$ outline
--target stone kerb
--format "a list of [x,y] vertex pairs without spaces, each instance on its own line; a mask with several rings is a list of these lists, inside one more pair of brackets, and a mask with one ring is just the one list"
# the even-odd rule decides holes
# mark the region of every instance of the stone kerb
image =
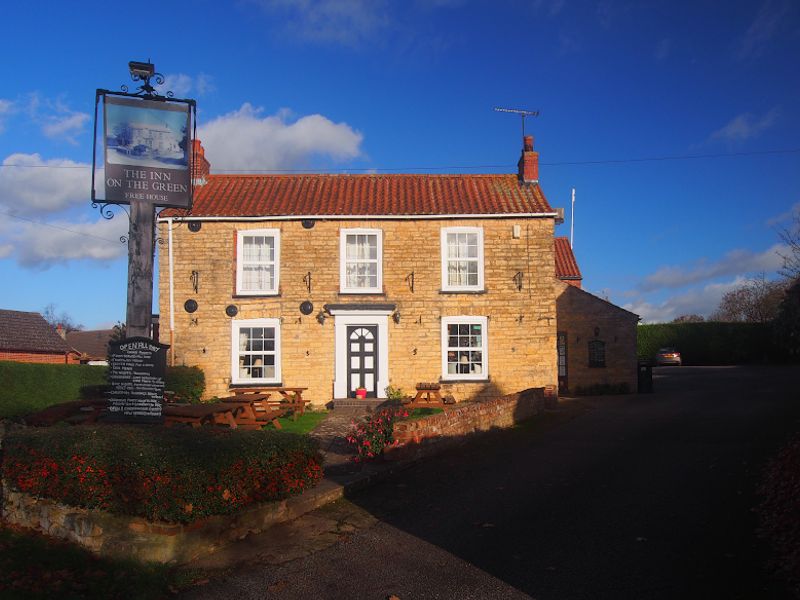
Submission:
[[210,517],[188,524],[150,522],[140,518],[112,514],[101,510],[66,506],[49,499],[39,499],[11,489],[4,480],[2,486],[2,519],[9,523],[33,529],[51,536],[76,543],[99,555],[114,558],[166,563],[186,563],[211,553],[226,545],[251,533],[259,533],[278,523],[294,519],[321,506],[338,499],[343,495],[342,488],[324,481],[301,495],[286,500],[252,506],[235,514]]
[[495,428],[507,428],[538,415],[553,404],[554,398],[550,392],[544,388],[530,388],[521,392],[507,395],[500,398],[464,403],[442,413],[415,420],[396,422],[394,429],[394,435],[397,445],[387,449],[387,458],[398,460],[417,458],[433,454],[443,447],[459,443],[472,434],[488,431]]

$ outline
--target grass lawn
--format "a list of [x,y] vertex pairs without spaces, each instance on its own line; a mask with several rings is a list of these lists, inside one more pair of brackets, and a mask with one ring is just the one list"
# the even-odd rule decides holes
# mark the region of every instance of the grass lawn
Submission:
[[100,558],[79,547],[45,537],[34,532],[2,525],[0,529],[0,598],[36,599],[69,598],[79,599],[108,598],[152,599],[169,597],[177,588],[191,583],[192,575],[157,564],[148,565]]
[[[292,433],[306,434],[313,430],[327,415],[327,411],[313,412],[309,411],[298,417],[296,421],[292,421],[292,417],[283,417],[278,420],[282,427],[281,431]],[[271,423],[264,427],[267,429],[275,429]]]
[[438,414],[443,412],[443,408],[433,407],[422,407],[413,409],[405,420],[415,420],[433,415]]

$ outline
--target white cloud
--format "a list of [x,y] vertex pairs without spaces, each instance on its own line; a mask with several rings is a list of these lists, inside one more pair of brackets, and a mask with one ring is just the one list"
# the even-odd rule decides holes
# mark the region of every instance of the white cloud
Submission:
[[201,73],[195,78],[194,85],[195,83],[195,88],[200,96],[213,92],[216,88],[213,82],[213,78],[211,76]]
[[687,314],[699,314],[707,317],[717,308],[722,297],[725,293],[741,285],[746,279],[737,276],[734,280],[723,283],[711,283],[697,289],[673,296],[662,302],[654,303],[641,298],[629,303],[624,304],[623,308],[639,315],[643,322],[649,323],[660,322],[669,322],[679,316]]
[[762,116],[758,118],[750,113],[744,113],[735,117],[721,128],[715,131],[709,136],[709,140],[714,141],[719,140],[733,142],[741,142],[756,137],[775,124],[779,116],[779,109],[773,108]]
[[[111,220],[99,218],[96,222],[80,221],[74,222],[65,217],[55,220],[47,220],[50,215],[83,206],[97,216],[97,212],[90,208],[91,165],[64,159],[43,160],[39,154],[18,154],[7,156],[0,168],[0,239],[0,259],[14,259],[26,267],[44,267],[77,259],[106,260],[114,259],[126,253],[126,247],[118,239],[127,232],[128,220],[123,211]],[[102,172],[98,171],[98,181],[102,182]]]
[[3,99],[0,98],[0,133],[4,132],[5,126],[5,119],[11,114],[15,111],[15,103],[9,100]]
[[119,237],[127,234],[128,222],[126,214],[122,213],[112,220],[100,219],[94,222],[71,222],[64,220],[34,223],[29,220],[16,220],[11,227],[8,219],[4,217],[6,227],[0,227],[0,231],[6,230],[7,243],[0,244],[0,255],[3,249],[12,248],[4,257],[14,257],[19,264],[26,267],[45,268],[53,265],[81,259],[106,261],[118,258],[126,254],[127,246],[122,243]]
[[91,195],[91,165],[66,159],[43,160],[39,154],[28,154],[16,153],[5,158],[0,169],[0,205],[20,214],[38,214],[63,210],[81,203],[88,203]]
[[702,260],[689,267],[671,266],[662,267],[652,274],[647,276],[636,288],[643,292],[650,292],[662,289],[672,289],[711,280],[715,278],[734,275],[744,275],[765,272],[773,272],[780,268],[782,264],[780,253],[788,251],[784,244],[776,244],[761,253],[755,253],[748,250],[737,249],[729,252],[722,258],[713,262]]
[[53,100],[41,97],[36,93],[29,94],[26,110],[31,120],[40,127],[44,135],[53,139],[61,139],[71,144],[77,144],[77,136],[83,132],[85,126],[91,119],[90,114],[72,110],[59,99]]
[[754,20],[745,33],[739,46],[738,55],[742,60],[756,58],[763,54],[769,42],[773,38],[784,21],[790,9],[789,3],[784,0],[773,1],[767,0],[761,7]]
[[321,156],[337,161],[353,159],[361,155],[362,134],[345,123],[335,123],[320,114],[306,116],[290,123],[288,111],[281,111],[274,115],[261,117],[262,110],[246,103],[240,109],[212,120],[198,129],[198,137],[203,143],[213,171],[238,170],[278,170],[305,167],[313,156]]
[[164,91],[172,91],[176,97],[183,97],[188,95],[192,88],[193,82],[191,76],[181,73],[166,75],[164,82],[160,87],[164,90],[158,93],[164,93]]
[[77,143],[74,136],[81,133],[85,124],[90,120],[90,116],[85,113],[73,112],[62,116],[52,116],[48,117],[42,127],[42,131],[47,137],[54,138],[62,138],[74,144]]
[[285,17],[283,21],[286,32],[293,38],[306,41],[354,46],[373,38],[390,24],[388,13],[389,6],[387,0],[257,0],[259,4],[267,11],[280,14]]
[[800,217],[800,202],[797,202],[788,210],[772,217],[766,220],[765,223],[768,227],[772,227],[783,224],[790,220],[796,216]]
[[215,90],[212,77],[202,72],[194,77],[181,73],[166,75],[163,84],[159,86],[159,93],[164,94],[169,91],[179,98],[195,95],[202,96]]

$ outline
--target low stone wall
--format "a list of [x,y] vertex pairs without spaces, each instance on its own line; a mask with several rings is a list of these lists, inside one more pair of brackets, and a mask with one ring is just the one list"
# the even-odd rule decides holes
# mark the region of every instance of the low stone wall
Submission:
[[278,523],[293,519],[341,497],[343,492],[340,486],[321,484],[297,497],[282,501],[249,507],[236,514],[210,517],[187,525],[149,522],[143,519],[116,515],[100,510],[64,506],[52,500],[40,499],[12,490],[3,480],[2,485],[3,504],[2,517],[5,521],[39,531],[48,535],[76,543],[102,556],[166,563],[185,563],[211,553],[230,542],[244,537],[248,534],[261,532]]
[[469,435],[497,428],[507,428],[540,414],[546,408],[554,407],[557,401],[554,390],[550,388],[531,388],[524,391],[494,399],[463,403],[438,414],[415,420],[396,422],[394,428],[394,437],[398,445],[387,449],[386,456],[392,460],[418,458],[433,454],[442,448],[465,440]]

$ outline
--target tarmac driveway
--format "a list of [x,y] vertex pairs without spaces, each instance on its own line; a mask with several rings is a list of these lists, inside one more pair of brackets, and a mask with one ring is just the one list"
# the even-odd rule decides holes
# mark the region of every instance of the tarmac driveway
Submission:
[[[587,398],[563,402],[558,410],[515,429],[489,433],[443,455],[418,464],[380,484],[275,531],[251,546],[255,563],[185,594],[191,598],[387,598],[497,598],[534,597],[540,599],[608,598],[783,598],[783,585],[767,573],[767,551],[755,534],[756,489],[762,466],[800,425],[799,367],[667,367],[655,369],[654,394]],[[306,550],[280,558],[281,546],[306,534],[314,520],[330,541],[316,546],[309,534]]]

